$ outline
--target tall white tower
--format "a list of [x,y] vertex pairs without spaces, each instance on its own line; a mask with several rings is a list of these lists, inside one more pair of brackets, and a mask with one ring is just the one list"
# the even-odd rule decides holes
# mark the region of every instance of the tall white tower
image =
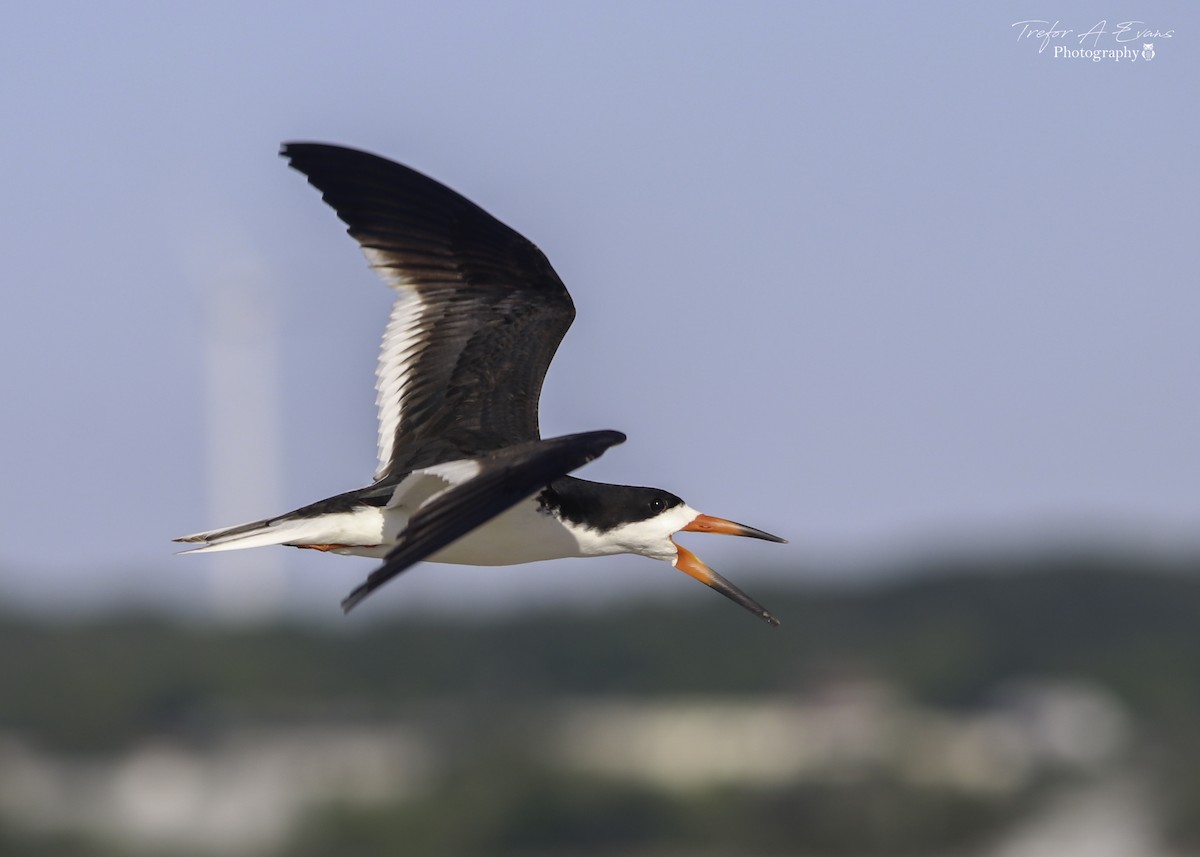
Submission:
[[[210,519],[216,527],[281,513],[281,415],[279,326],[266,267],[242,246],[238,252],[210,256],[207,262],[204,361],[208,491]],[[282,549],[219,552],[204,559],[212,564],[210,597],[219,617],[231,621],[253,621],[277,613],[284,605],[284,555]]]

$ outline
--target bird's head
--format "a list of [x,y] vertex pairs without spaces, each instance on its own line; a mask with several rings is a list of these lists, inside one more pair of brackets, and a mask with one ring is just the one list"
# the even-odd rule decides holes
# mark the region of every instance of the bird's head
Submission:
[[[597,544],[596,553],[635,553],[667,562],[754,613],[773,626],[780,622],[767,610],[708,566],[693,553],[676,542],[674,536],[681,532],[699,532],[751,537],[784,544],[786,540],[755,528],[698,512],[677,496],[661,489],[606,485],[603,505],[611,514],[611,520],[602,521],[602,545]],[[597,484],[573,479],[572,484],[580,488]],[[595,522],[599,510],[593,505],[589,513]],[[569,516],[568,508],[563,510]]]

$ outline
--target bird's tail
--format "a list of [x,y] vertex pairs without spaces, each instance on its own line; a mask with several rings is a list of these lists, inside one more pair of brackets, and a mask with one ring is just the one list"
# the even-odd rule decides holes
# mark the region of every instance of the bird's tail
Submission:
[[194,534],[174,539],[175,542],[199,545],[180,552],[187,553],[215,552],[289,543],[305,543],[312,529],[311,519],[286,517],[262,520]]
[[176,538],[175,542],[197,545],[180,553],[214,552],[281,544],[295,546],[329,549],[333,546],[378,546],[382,537],[382,517],[379,509],[383,498],[390,497],[394,486],[376,484],[326,499],[279,516]]

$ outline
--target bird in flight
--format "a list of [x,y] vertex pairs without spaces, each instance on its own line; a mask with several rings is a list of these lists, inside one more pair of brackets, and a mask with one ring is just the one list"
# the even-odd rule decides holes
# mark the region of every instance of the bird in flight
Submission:
[[507,565],[548,559],[634,553],[667,562],[777,626],[771,613],[672,539],[677,531],[717,533],[784,542],[781,538],[751,527],[699,513],[667,490],[592,482],[567,475],[626,439],[620,431],[595,431],[542,439],[537,420],[543,377],[576,312],[568,292],[542,252],[534,244],[456,192],[410,168],[365,152],[324,143],[287,143],[280,154],[321,193],[362,249],[370,265],[397,294],[383,339],[376,381],[379,422],[378,469],[371,485],[331,497],[276,517],[177,538],[199,553],[279,544],[383,559],[381,564],[341,604],[346,611],[420,560],[471,565]]

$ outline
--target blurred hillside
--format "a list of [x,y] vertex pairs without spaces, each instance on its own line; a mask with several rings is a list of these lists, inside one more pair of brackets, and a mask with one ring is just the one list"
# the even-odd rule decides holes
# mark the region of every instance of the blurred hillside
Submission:
[[297,624],[227,628],[141,616],[110,616],[54,621],[7,614],[0,626],[0,855],[137,854],[572,854],[1035,855],[1200,853],[1200,562],[1062,556],[953,564],[873,588],[754,591],[785,623],[773,631],[718,597],[677,609],[663,603],[489,617],[402,616],[353,630]]

